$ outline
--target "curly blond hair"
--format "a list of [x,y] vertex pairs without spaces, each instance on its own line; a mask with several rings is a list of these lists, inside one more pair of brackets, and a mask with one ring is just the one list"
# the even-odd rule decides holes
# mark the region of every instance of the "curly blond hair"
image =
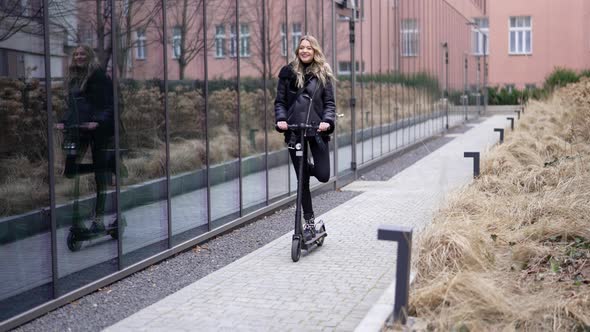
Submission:
[[93,48],[88,45],[79,45],[73,50],[76,50],[80,48],[83,49],[87,57],[87,61],[82,68],[74,63],[73,56],[68,69],[68,73],[66,79],[67,85],[75,84],[81,89],[79,90],[84,90],[86,86],[87,82],[90,77],[96,70],[100,68],[100,65],[97,58]]
[[[293,70],[296,75],[297,79],[296,83],[299,88],[303,87],[305,82],[305,74],[311,73],[317,77],[324,87],[329,80],[334,81],[335,79],[331,68],[328,63],[320,45],[317,39],[309,34],[304,36],[299,39],[298,47],[294,51],[294,57],[290,63]],[[299,47],[304,40],[309,42],[314,51],[314,57],[312,62],[306,69],[304,65],[301,61],[298,56]]]

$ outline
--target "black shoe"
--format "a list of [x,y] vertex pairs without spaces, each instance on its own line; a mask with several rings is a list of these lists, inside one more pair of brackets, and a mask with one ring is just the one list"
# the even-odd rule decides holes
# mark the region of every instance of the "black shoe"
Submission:
[[312,239],[315,235],[315,227],[314,218],[313,215],[310,219],[305,219],[303,234],[305,241],[308,241]]
[[100,233],[105,231],[105,226],[103,222],[95,220],[96,221],[93,221],[89,229],[91,233]]
[[111,229],[116,229],[118,226],[118,219],[116,219],[108,225],[108,228]]

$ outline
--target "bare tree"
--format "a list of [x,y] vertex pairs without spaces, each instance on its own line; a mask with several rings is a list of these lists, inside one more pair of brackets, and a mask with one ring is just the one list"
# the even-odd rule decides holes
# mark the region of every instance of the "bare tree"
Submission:
[[[275,77],[280,66],[276,65],[284,62],[285,57],[282,53],[282,46],[281,25],[285,23],[275,20],[273,14],[279,12],[283,13],[280,8],[283,3],[282,1],[262,0],[243,0],[239,3],[243,4],[240,8],[242,14],[241,21],[253,27],[252,32],[252,40],[251,47],[252,57],[244,59],[258,72],[262,78],[264,74],[264,64],[266,64],[266,77],[269,78]],[[264,7],[265,13],[263,13],[263,1],[265,2]],[[263,25],[263,14],[266,19]],[[287,30],[285,25],[285,35]]]
[[[213,38],[208,38],[206,43],[203,37],[203,29],[210,31],[214,24],[225,23],[232,14],[230,1],[226,0],[170,0],[167,1],[168,29],[168,36],[160,36],[161,43],[166,39],[172,47],[174,51],[174,58],[178,61],[179,75],[179,79],[184,79],[186,70],[190,63],[199,55],[214,47],[215,43]],[[207,5],[207,26],[203,25],[203,5]],[[158,30],[161,35],[165,29],[159,26]]]
[[0,3],[0,41],[4,41],[9,39],[19,32],[24,32],[41,35],[42,33],[42,29],[43,7],[39,1],[30,1],[24,2],[21,0],[2,0]]

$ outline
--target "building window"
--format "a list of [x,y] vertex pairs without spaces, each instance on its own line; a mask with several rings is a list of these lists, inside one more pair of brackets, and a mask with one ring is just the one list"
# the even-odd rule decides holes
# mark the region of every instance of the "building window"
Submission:
[[240,57],[246,57],[250,56],[250,34],[249,25],[247,24],[240,24]]
[[80,39],[81,43],[91,46],[95,47],[95,30],[91,28],[83,28],[82,30],[81,37]]
[[281,52],[282,56],[287,56],[287,28],[285,23],[281,24]]
[[357,20],[360,19],[364,20],[365,16],[365,1],[363,0],[359,0],[355,2],[357,7],[356,16]]
[[401,24],[402,56],[417,56],[419,52],[419,32],[418,23],[417,19],[404,19]]
[[[351,62],[349,61],[342,61],[338,62],[338,74],[341,75],[347,75],[351,74]],[[356,72],[359,73],[361,72],[360,70],[359,63],[360,62],[356,61]],[[362,71],[363,73],[364,71],[365,64],[363,61],[362,63]]]
[[522,16],[518,17],[510,17],[509,38],[509,54],[532,54],[532,20],[530,16]]
[[145,29],[138,29],[136,32],[136,59],[143,60],[146,58],[146,33]]
[[181,54],[181,31],[180,27],[174,27],[173,30],[173,37],[172,41],[173,53],[173,58],[176,59],[180,58]]
[[302,27],[301,23],[293,23],[292,26],[292,40],[293,50],[297,50],[299,47],[299,42],[302,36]]
[[229,55],[232,57],[236,57],[237,55],[237,42],[236,27],[235,25],[231,25],[230,28],[230,43],[229,48],[230,46]]
[[225,52],[226,54],[225,47],[226,39],[225,30],[225,26],[223,25],[217,25],[216,28],[215,41],[216,57],[219,58],[225,57]]
[[472,29],[472,50],[474,55],[489,55],[489,38],[488,40],[489,32],[489,22],[488,18],[475,18],[473,22],[474,22]]

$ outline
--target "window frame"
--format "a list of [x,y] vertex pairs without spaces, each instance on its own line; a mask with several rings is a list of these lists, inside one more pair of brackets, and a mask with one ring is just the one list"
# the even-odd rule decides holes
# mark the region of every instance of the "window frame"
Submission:
[[[293,50],[297,50],[299,46],[299,42],[300,40],[303,35],[302,30],[303,32],[303,27],[301,23],[299,22],[295,22],[293,23],[292,24],[292,29],[291,33]],[[294,27],[298,27],[299,29],[297,32]]]
[[240,23],[239,40],[239,49],[240,57],[249,57],[251,56],[250,49],[250,27],[248,23]]
[[[175,59],[179,59],[182,51],[181,46],[182,35],[180,26],[176,26],[173,28],[172,45],[172,58]],[[177,50],[178,48],[178,52],[177,54]]]
[[281,55],[283,56],[287,56],[287,47],[288,43],[287,32],[287,24],[285,23],[281,23],[280,31],[281,43]]
[[[405,18],[407,19],[402,19],[400,28],[401,40],[401,57],[418,57],[420,53],[420,37],[419,20],[416,18]],[[403,24],[409,22],[414,22],[414,26],[412,28],[408,28],[408,26]]]
[[231,58],[237,57],[237,46],[238,48],[237,41],[237,28],[235,24],[231,24],[230,26],[229,43],[229,57],[233,57]]
[[[136,46],[135,59],[138,60],[146,60],[147,56],[147,42],[146,29],[144,28],[142,29],[137,29],[135,33],[136,41]],[[141,34],[139,33],[142,32]]]
[[[489,55],[489,17],[478,17],[473,19],[474,24],[472,27],[472,55],[478,56]],[[486,22],[485,26],[481,25],[482,20]]]
[[[530,16],[510,16],[508,19],[508,51],[509,55],[533,55],[533,17],[529,15]],[[527,42],[527,31],[530,39],[529,44],[530,49],[528,51],[526,50]],[[512,37],[514,33],[514,51],[512,48]],[[518,26],[520,21],[519,22],[519,18],[523,20],[522,26]],[[529,26],[525,26],[526,21],[527,17],[529,20]],[[513,18],[516,26],[512,26],[512,20]],[[523,38],[519,39],[519,35]],[[519,51],[520,48],[523,51]]]
[[225,58],[226,56],[226,34],[225,25],[223,24],[219,24],[215,26],[215,58]]

